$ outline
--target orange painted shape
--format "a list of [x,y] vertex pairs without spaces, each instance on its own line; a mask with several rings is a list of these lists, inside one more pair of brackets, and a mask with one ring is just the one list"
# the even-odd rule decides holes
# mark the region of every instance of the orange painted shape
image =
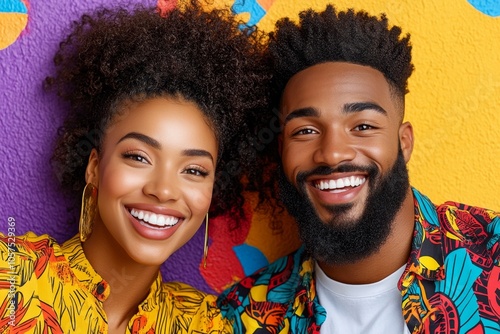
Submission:
[[[245,193],[245,200],[251,205],[253,213],[249,231],[244,243],[257,248],[264,254],[270,263],[287,254],[297,249],[300,245],[300,240],[298,234],[298,229],[292,217],[285,212],[278,212],[274,215],[278,217],[276,222],[280,228],[271,229],[271,212],[263,212],[257,209],[258,197],[258,193]],[[275,203],[270,203],[270,205],[275,205]]]
[[14,43],[25,28],[27,24],[28,20],[28,14],[12,13],[5,13],[0,13],[0,50],[4,49]]
[[258,0],[259,5],[267,12],[272,5],[276,0]]
[[178,0],[158,0],[157,3],[157,8],[159,9],[160,13],[160,15],[164,16],[169,12],[174,9],[178,4]]

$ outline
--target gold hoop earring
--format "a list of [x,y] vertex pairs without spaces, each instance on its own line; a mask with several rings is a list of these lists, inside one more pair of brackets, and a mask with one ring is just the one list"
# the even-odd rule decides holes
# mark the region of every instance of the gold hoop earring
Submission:
[[83,191],[81,207],[81,211],[79,223],[79,229],[80,239],[82,243],[86,241],[92,232],[93,222],[97,207],[97,188],[91,183],[87,183]]
[[208,254],[208,224],[209,226],[208,217],[208,212],[206,213],[205,222],[205,234],[204,243],[203,262],[203,267],[206,269],[207,258]]

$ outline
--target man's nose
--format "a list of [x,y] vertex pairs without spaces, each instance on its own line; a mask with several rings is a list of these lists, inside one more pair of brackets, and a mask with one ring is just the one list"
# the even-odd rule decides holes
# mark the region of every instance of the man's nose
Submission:
[[356,157],[356,152],[349,138],[349,134],[342,130],[337,130],[329,129],[323,133],[320,140],[313,157],[315,163],[331,166],[335,166],[343,162],[351,161]]

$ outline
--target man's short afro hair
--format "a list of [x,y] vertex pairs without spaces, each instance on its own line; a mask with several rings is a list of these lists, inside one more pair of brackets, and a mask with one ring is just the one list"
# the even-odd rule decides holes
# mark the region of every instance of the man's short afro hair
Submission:
[[343,61],[371,67],[380,71],[385,77],[393,88],[403,97],[408,91],[407,81],[414,68],[411,62],[411,47],[409,34],[400,38],[402,31],[398,26],[389,27],[387,17],[383,14],[379,17],[371,15],[364,11],[355,11],[351,9],[344,11],[337,11],[333,5],[328,5],[323,12],[316,12],[311,9],[299,13],[299,25],[288,18],[284,18],[277,22],[275,31],[270,34],[270,43],[269,47],[274,61],[274,90],[277,96],[274,103],[279,103],[279,99],[289,79],[296,73],[313,65],[330,61]]

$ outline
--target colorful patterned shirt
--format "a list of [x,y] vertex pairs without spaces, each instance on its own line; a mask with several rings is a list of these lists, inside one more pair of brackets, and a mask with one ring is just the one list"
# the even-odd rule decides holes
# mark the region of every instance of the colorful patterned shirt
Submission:
[[[402,296],[402,313],[410,333],[500,333],[500,213],[452,202],[435,207],[429,199],[413,189],[415,212],[415,227],[411,253],[404,272],[397,284]],[[222,293],[218,300],[223,316],[232,321],[235,333],[319,333],[321,325],[326,318],[326,310],[319,304],[315,289],[314,261],[303,248],[277,261],[240,282]]]
[[[60,245],[47,235],[37,236],[32,233],[19,237],[6,237],[0,234],[0,333],[108,333],[107,320],[103,305],[110,292],[110,286],[94,270],[85,256],[78,235]],[[231,329],[227,322],[221,318],[220,312],[215,305],[215,296],[207,295],[187,285],[180,283],[163,283],[159,273],[145,300],[138,306],[138,310],[128,324],[126,333],[230,333]]]

